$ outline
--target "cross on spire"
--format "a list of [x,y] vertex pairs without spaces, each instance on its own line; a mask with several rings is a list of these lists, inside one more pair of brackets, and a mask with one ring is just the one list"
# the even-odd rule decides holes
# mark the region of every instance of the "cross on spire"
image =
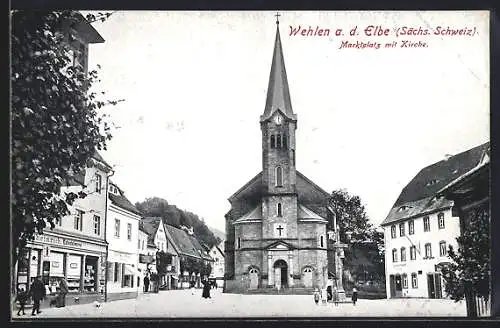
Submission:
[[281,16],[278,11],[274,16],[276,17],[276,24],[279,25],[279,17]]

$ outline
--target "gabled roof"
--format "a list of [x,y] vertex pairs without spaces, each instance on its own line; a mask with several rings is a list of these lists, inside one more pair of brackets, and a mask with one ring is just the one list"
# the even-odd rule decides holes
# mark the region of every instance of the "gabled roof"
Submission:
[[209,261],[213,261],[213,259],[201,245],[194,235],[188,235],[193,245],[198,252],[199,255],[204,259]]
[[184,230],[174,227],[170,225],[166,225],[166,228],[173,239],[173,242],[177,245],[179,254],[197,258],[202,258],[198,251],[196,247],[194,246],[192,241],[188,234]]
[[489,146],[489,142],[455,155],[426,167],[419,172],[402,191],[385,220],[380,224],[383,226],[403,219],[452,206],[452,202],[442,198],[434,199],[441,189],[457,178],[469,171],[478,165]]
[[144,217],[140,222],[140,223],[139,227],[143,229],[148,235],[148,245],[150,245],[154,246],[154,239],[155,237],[160,224],[164,224],[162,222],[162,218],[160,217]]
[[272,61],[268,87],[265,108],[263,115],[261,117],[261,122],[266,120],[272,116],[275,111],[279,109],[284,115],[293,120],[297,120],[293,112],[291,103],[290,94],[284,60],[282,45],[279,30],[279,24],[277,26]]
[[123,209],[138,215],[142,215],[142,213],[125,197],[123,192],[116,184],[109,182],[112,184],[118,189],[118,195],[108,192],[109,199],[111,200],[112,204],[117,206]]

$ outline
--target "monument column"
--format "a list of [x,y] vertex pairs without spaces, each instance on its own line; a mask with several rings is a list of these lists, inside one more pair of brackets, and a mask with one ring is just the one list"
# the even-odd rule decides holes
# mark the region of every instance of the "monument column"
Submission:
[[268,286],[273,286],[274,284],[274,275],[273,270],[272,255],[268,255]]

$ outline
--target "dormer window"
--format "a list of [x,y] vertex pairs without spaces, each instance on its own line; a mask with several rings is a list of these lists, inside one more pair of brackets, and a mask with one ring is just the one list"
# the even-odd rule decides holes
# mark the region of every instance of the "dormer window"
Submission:
[[436,184],[440,181],[437,179],[433,179],[429,181],[426,185],[427,186],[431,186]]
[[407,206],[401,206],[398,210],[398,212],[400,212],[408,210],[410,208]]
[[119,195],[119,192],[117,187],[113,185],[110,185],[109,192],[116,195]]

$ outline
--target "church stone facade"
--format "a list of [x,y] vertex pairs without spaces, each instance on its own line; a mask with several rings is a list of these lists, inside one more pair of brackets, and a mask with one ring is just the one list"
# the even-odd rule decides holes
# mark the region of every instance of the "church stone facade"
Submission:
[[231,209],[226,215],[225,270],[226,292],[243,292],[250,289],[281,288],[296,289],[323,287],[328,279],[327,238],[327,202],[329,194],[296,170],[295,161],[297,117],[293,112],[291,102],[278,24],[275,42],[265,108],[260,118],[260,126],[262,134],[262,171],[229,198]]

